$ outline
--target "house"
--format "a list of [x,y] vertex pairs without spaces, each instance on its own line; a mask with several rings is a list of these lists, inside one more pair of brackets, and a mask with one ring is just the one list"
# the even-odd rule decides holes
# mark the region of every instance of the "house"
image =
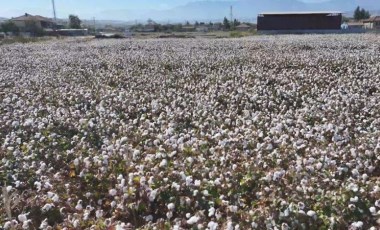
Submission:
[[194,32],[196,30],[195,26],[187,25],[186,26],[182,26],[182,31],[185,32]]
[[318,31],[325,31],[340,30],[342,23],[342,12],[276,12],[273,13],[262,13],[258,15],[258,20],[257,31],[282,31],[284,32],[307,31],[313,32]]
[[243,23],[244,24],[241,24],[237,26],[236,25],[236,30],[241,31],[249,31],[251,28],[251,26],[247,24]]
[[22,30],[27,30],[30,25],[36,26],[39,29],[43,29],[43,30],[47,29],[51,29],[55,28],[56,23],[51,19],[37,15],[34,16],[26,13],[26,14],[19,17],[13,18],[9,20],[12,22],[18,27]]
[[364,29],[364,23],[362,22],[347,22],[347,29]]
[[209,30],[209,28],[207,26],[203,25],[196,27],[196,29],[194,29],[198,32],[208,32]]
[[212,26],[212,30],[217,31],[221,30],[223,27],[222,23],[214,23]]
[[363,19],[364,28],[367,29],[380,29],[380,16],[374,16],[368,19],[364,20]]

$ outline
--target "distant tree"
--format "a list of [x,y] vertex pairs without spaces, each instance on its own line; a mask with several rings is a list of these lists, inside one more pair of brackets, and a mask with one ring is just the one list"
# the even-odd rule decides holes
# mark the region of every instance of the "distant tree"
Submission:
[[199,22],[197,21],[195,21],[195,26],[199,26]]
[[367,19],[371,17],[370,12],[365,10],[366,9],[362,9],[361,11],[362,19]]
[[223,26],[225,30],[229,30],[231,28],[230,21],[226,18],[228,17],[224,17],[223,24]]
[[238,19],[234,19],[234,21],[233,25],[235,26],[239,26],[241,23]]
[[215,24],[210,21],[208,25],[211,26],[213,26]]
[[350,20],[350,18],[345,16],[342,16],[342,21],[345,22],[349,22]]
[[371,15],[370,14],[368,10],[367,12],[364,8],[360,8],[360,6],[359,6],[355,9],[354,14],[354,19],[358,21],[361,20],[370,18]]
[[157,24],[154,22],[155,21],[149,18],[147,21],[148,22],[146,23],[151,25],[152,24]]
[[78,16],[74,15],[69,15],[69,28],[76,29],[80,29],[81,27],[81,21]]
[[186,21],[186,26],[190,26],[190,22],[188,21]]
[[10,21],[7,21],[1,24],[1,29],[2,31],[7,33],[10,32],[15,33],[13,34],[17,34],[21,31],[20,30],[16,25],[14,22]]

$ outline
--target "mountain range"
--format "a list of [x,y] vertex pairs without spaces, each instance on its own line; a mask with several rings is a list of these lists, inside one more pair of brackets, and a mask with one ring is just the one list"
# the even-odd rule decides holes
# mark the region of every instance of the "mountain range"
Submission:
[[327,0],[323,2],[306,3],[299,0],[247,0],[223,1],[213,1],[208,0],[204,1],[199,1],[191,2],[185,5],[166,10],[131,10],[127,9],[109,10],[96,13],[96,18],[128,21],[135,20],[143,20],[152,19],[158,21],[175,21],[182,22],[186,20],[193,21],[195,20],[206,21],[222,20],[225,16],[230,17],[230,6],[233,6],[233,17],[242,20],[255,21],[258,14],[262,12],[285,11],[339,11],[345,13],[351,14],[356,7],[359,6],[371,11],[380,10],[380,0]]

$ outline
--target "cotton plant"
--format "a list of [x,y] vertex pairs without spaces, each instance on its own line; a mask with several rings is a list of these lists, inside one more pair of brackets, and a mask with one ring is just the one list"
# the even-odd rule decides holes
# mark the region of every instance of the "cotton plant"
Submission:
[[12,197],[8,211],[0,208],[0,227],[7,229],[50,228],[136,229],[141,228],[261,229],[265,228],[290,229],[312,226],[323,228],[345,228],[368,229],[379,226],[380,186],[377,179],[380,149],[379,70],[380,42],[375,34],[359,35],[312,35],[264,36],[236,39],[186,39],[98,40],[80,41],[73,39],[31,44],[1,46],[0,75],[0,146],[0,185],[3,192],[0,202],[5,203]]

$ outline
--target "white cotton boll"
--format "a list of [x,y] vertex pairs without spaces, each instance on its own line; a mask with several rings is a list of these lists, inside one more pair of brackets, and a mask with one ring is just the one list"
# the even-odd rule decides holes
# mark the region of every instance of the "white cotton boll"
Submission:
[[303,210],[305,208],[305,204],[303,202],[299,202],[298,204],[298,208],[301,210]]
[[359,199],[356,195],[355,197],[350,198],[350,202],[356,203],[356,201],[357,203]]
[[133,160],[137,160],[140,155],[140,151],[139,150],[135,150],[132,155],[133,159]]
[[379,207],[380,209],[380,200],[376,200],[375,202],[375,206]]
[[149,195],[149,199],[151,203],[152,202],[154,201],[156,197],[158,192],[156,191],[158,190],[152,190]]
[[109,189],[109,193],[111,196],[115,196],[117,194],[117,190],[115,189],[111,189],[110,191]]
[[316,217],[316,212],[312,210],[309,210],[307,213],[308,216],[312,217]]
[[208,216],[210,217],[214,216],[215,212],[215,208],[214,207],[210,207],[208,211]]
[[104,213],[103,210],[97,210],[95,213],[97,219],[102,218]]
[[169,220],[173,217],[173,213],[174,212],[170,211],[166,213],[167,219],[169,219]]
[[187,219],[187,224],[191,225],[196,224],[199,220],[200,218],[197,216],[192,216],[188,221]]
[[374,207],[370,207],[369,210],[373,216],[374,215],[376,214],[376,208]]
[[322,169],[323,165],[321,162],[318,162],[316,165],[316,169],[318,170]]
[[166,167],[168,163],[166,159],[164,159],[160,162],[159,166],[162,167]]
[[48,228],[49,226],[47,219],[47,218],[43,220],[39,227],[39,229],[40,229],[44,230]]
[[283,223],[281,226],[281,230],[289,230],[290,229],[287,223]]
[[30,225],[32,224],[32,220],[25,220],[27,221],[23,222],[22,229],[26,230],[30,229]]
[[194,186],[199,187],[201,185],[201,181],[199,180],[195,180],[194,182]]
[[188,186],[192,184],[193,180],[194,179],[190,176],[186,177],[186,185]]
[[253,229],[257,229],[258,228],[258,224],[256,222],[252,222],[251,225],[251,226]]
[[211,221],[210,221],[207,226],[209,229],[210,230],[217,230],[218,228],[218,223]]
[[150,222],[154,220],[152,219],[154,219],[152,215],[147,215],[149,216],[145,216],[144,219],[146,222]]
[[51,192],[47,192],[47,195],[50,200],[55,194],[56,193]]
[[194,161],[195,160],[191,157],[187,157],[186,160],[188,163],[192,164]]
[[21,223],[25,223],[23,222],[27,221],[27,215],[28,217],[29,213],[24,213],[26,214],[22,214],[18,215],[18,219]]
[[177,191],[181,190],[180,189],[180,185],[175,182],[172,183],[172,188],[173,188]]
[[361,229],[363,226],[363,222],[361,221],[357,221],[359,222],[355,222],[350,225],[355,229]]
[[226,230],[234,230],[233,225],[234,224],[230,221],[227,222]]
[[170,152],[168,156],[171,158],[172,158],[178,153],[176,151],[172,151],[171,154]]
[[238,211],[238,206],[231,205],[230,207],[229,205],[229,211],[235,213]]
[[172,211],[175,209],[175,204],[173,203],[171,203],[167,205],[168,209]]
[[190,213],[186,213],[186,217],[188,220],[191,216],[191,214]]
[[79,200],[77,203],[77,205],[75,207],[76,210],[81,211],[83,210],[82,202],[83,204],[82,200]]
[[54,207],[56,207],[52,204],[46,204],[41,208],[42,212],[47,212],[53,208]]
[[73,222],[73,226],[76,228],[78,228],[80,225],[80,221],[77,219],[76,218]]
[[37,191],[40,191],[42,186],[42,183],[37,181],[34,183],[34,185],[37,189]]
[[44,188],[47,189],[52,189],[53,187],[49,182],[45,182],[44,184]]
[[352,175],[355,177],[359,176],[359,171],[357,169],[353,169],[352,171]]

